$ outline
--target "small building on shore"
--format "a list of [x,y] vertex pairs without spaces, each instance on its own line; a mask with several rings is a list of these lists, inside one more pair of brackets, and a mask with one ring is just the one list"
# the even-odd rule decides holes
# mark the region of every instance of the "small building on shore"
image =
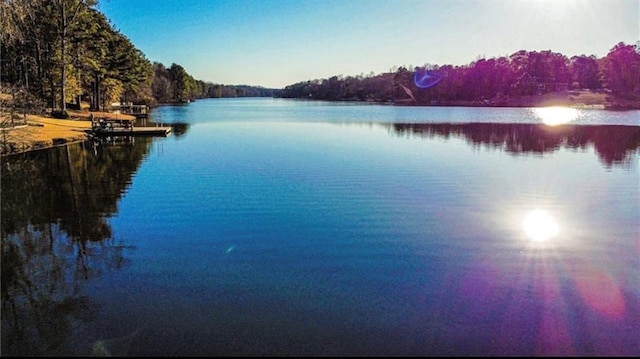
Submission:
[[147,118],[149,109],[147,105],[134,104],[130,102],[118,102],[110,104],[113,111],[117,113],[135,116],[137,118]]
[[512,86],[512,87],[518,95],[540,95],[551,92],[566,92],[569,88],[569,83],[557,82],[553,78],[545,79],[532,75],[525,71]]

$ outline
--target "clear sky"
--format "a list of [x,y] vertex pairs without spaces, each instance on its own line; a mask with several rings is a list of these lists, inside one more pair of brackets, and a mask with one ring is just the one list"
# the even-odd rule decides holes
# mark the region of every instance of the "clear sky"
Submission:
[[180,64],[197,80],[229,85],[247,85],[279,88],[302,81],[327,78],[336,75],[344,76],[386,72],[395,66],[450,65],[466,65],[479,58],[507,56],[519,50],[536,51],[551,50],[568,56],[581,55],[605,56],[617,42],[636,44],[640,39],[640,0],[100,0],[98,9],[108,17],[114,27],[127,37],[153,62],[161,62],[167,67],[174,63]]

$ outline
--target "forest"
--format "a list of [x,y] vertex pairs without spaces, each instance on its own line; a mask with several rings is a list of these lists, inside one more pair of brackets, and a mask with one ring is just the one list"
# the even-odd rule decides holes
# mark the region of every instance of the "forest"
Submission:
[[89,103],[89,110],[107,110],[112,102],[130,102],[152,106],[162,103],[173,103],[186,102],[201,98],[218,97],[273,96],[273,90],[255,86],[215,84],[194,79],[181,65],[174,63],[167,67],[161,63],[151,61],[97,9],[98,0],[0,0],[0,78],[2,82],[2,93],[13,95],[15,102],[34,109],[49,108],[59,113],[64,113],[68,107],[79,108],[82,103]]
[[604,58],[587,55],[568,56],[552,51],[518,51],[508,56],[478,59],[467,65],[432,65],[394,67],[386,73],[351,76],[336,75],[326,79],[307,80],[278,89],[244,85],[225,85],[194,79],[183,66],[173,63],[169,66],[151,61],[97,9],[98,0],[0,0],[0,74],[2,93],[11,95],[13,105],[34,112],[50,109],[52,114],[64,117],[67,108],[81,109],[84,103],[92,111],[107,110],[112,103],[125,102],[155,106],[162,103],[181,103],[203,98],[268,96],[272,97],[383,102],[408,105],[506,105],[515,98],[576,90],[585,90],[607,94],[640,108],[640,45],[616,43]]
[[287,98],[309,98],[327,100],[350,100],[401,103],[419,105],[445,105],[454,104],[477,105],[507,105],[510,99],[544,95],[551,92],[564,93],[573,90],[585,90],[605,93],[618,100],[633,103],[640,108],[640,47],[619,42],[612,47],[605,58],[597,58],[593,55],[568,56],[550,50],[542,51],[532,51],[520,50],[508,56],[493,58],[480,58],[470,64],[461,66],[444,65],[402,66],[385,73],[354,76],[336,76],[326,79],[300,82],[286,87],[276,95]]

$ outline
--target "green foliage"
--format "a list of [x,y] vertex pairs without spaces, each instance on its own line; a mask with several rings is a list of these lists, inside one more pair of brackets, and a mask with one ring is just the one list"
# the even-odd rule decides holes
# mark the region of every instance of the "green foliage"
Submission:
[[0,75],[5,83],[22,87],[46,101],[51,109],[65,111],[67,103],[73,103],[82,97],[90,99],[92,110],[104,109],[112,102],[123,101],[154,105],[167,102],[185,102],[207,97],[271,96],[274,91],[255,87],[218,85],[194,79],[183,67],[175,63],[168,69],[158,63],[152,64],[145,56],[129,39],[114,28],[106,17],[96,9],[97,0],[14,0],[0,2],[0,59],[5,66],[0,66]]
[[335,76],[296,83],[279,90],[243,85],[223,85],[194,79],[181,64],[172,63],[168,68],[157,62],[153,63],[123,34],[114,28],[106,17],[96,9],[97,0],[13,0],[0,2],[0,76],[5,83],[23,88],[47,103],[50,108],[64,110],[67,104],[82,97],[90,99],[92,109],[97,110],[107,107],[111,102],[122,101],[148,104],[187,102],[202,98],[271,96],[331,100],[348,100],[428,104],[462,100],[472,102],[501,99],[510,96],[535,95],[571,88],[581,88],[595,90],[609,90],[618,97],[633,99],[640,97],[640,53],[637,45],[616,44],[605,58],[581,55],[568,59],[565,55],[549,51],[518,51],[507,57],[481,58],[464,66],[440,65],[424,65],[444,78],[437,86],[427,89],[419,89],[413,84],[412,75],[417,68],[401,66],[385,73],[354,76]]

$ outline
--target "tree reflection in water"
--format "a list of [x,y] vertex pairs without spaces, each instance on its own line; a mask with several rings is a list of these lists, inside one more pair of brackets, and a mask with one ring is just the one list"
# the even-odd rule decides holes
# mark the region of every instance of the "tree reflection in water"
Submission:
[[608,125],[565,125],[549,126],[541,124],[470,123],[418,123],[402,124],[390,124],[391,130],[400,135],[405,135],[409,134],[424,137],[441,137],[458,136],[465,139],[474,146],[484,146],[503,149],[506,153],[517,154],[541,154],[555,151],[563,146],[572,149],[586,149],[592,145],[605,167],[609,168],[615,165],[624,166],[633,166],[632,156],[640,151],[640,126]]
[[[132,142],[109,142],[99,146],[87,143],[34,152],[3,159],[1,176],[2,262],[2,355],[52,355],[71,352],[68,348],[83,332],[83,326],[99,310],[82,291],[91,280],[127,266],[129,245],[114,238],[108,219],[116,212],[119,201],[130,185],[134,174],[151,148],[151,138],[137,138]],[[552,127],[530,124],[388,124],[392,132],[404,136],[446,137],[455,136],[466,139],[470,145],[498,148],[514,155],[549,153],[562,147],[578,149],[594,148],[605,166],[631,166],[640,146],[640,126],[611,126],[565,125]],[[94,338],[85,337],[86,353],[90,352]],[[99,341],[97,348],[103,351],[111,341]]]
[[92,279],[127,266],[126,252],[131,247],[113,238],[111,228],[107,220],[117,209],[117,203],[130,184],[134,174],[151,147],[151,138],[141,138],[132,143],[93,144],[89,142],[22,154],[3,158],[1,178],[2,252],[1,256],[2,322],[2,355],[53,355],[71,342],[73,338],[95,311],[96,307],[83,292],[84,285]]

